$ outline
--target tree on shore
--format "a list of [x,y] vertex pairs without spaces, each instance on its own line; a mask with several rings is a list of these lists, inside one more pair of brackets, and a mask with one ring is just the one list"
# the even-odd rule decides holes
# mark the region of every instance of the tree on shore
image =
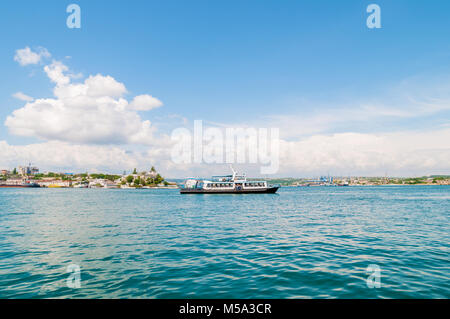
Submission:
[[137,172],[136,168],[134,168],[133,173],[133,174],[137,174]]
[[159,184],[163,182],[164,180],[161,176],[160,174],[157,174],[154,180],[154,183],[158,185]]
[[12,172],[13,175],[17,175],[17,170],[15,167]]
[[135,179],[134,182],[134,186],[137,187],[141,187],[141,185],[143,181],[141,181],[140,177],[139,177]]

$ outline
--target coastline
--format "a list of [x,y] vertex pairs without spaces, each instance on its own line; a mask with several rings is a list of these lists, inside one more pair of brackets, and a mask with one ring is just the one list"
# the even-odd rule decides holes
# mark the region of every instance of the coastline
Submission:
[[[29,188],[36,189],[104,189],[127,190],[162,190],[166,189],[171,190],[179,190],[178,186],[169,187],[169,186],[143,187],[84,187],[62,186],[52,187],[42,186],[38,187],[16,186],[6,186],[0,185],[0,189],[25,189]],[[361,187],[386,187],[405,186],[403,187],[412,186],[450,186],[450,185],[446,184],[383,184],[379,185],[350,185],[346,186],[332,185],[308,186],[284,185],[279,188],[321,188],[319,189],[328,188],[332,188]]]

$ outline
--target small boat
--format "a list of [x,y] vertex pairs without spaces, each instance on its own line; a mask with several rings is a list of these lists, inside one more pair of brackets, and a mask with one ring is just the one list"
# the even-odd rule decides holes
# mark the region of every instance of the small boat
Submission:
[[73,185],[73,188],[88,188],[89,185],[86,183],[81,183]]
[[247,180],[245,174],[240,175],[231,167],[233,173],[232,175],[214,176],[210,180],[190,178],[186,180],[184,184],[179,185],[180,190],[180,194],[242,194],[265,193],[275,193],[279,189],[280,185],[270,185],[265,181],[259,181]]
[[343,183],[339,183],[338,186],[349,186],[349,183],[347,182],[341,182]]

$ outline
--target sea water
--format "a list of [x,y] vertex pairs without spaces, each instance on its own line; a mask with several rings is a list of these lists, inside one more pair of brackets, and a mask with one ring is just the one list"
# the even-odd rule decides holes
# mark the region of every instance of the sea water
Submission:
[[[216,194],[180,195],[177,190],[161,189],[0,189],[0,298],[450,298],[450,186],[367,186],[363,187],[309,187],[281,188],[277,194],[220,195]],[[78,279],[78,286],[72,283]]]

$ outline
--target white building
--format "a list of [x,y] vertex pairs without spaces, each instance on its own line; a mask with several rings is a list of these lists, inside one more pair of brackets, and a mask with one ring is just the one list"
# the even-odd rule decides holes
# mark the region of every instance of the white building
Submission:
[[18,168],[18,173],[23,176],[30,175],[34,175],[39,173],[39,169],[37,167],[33,167],[30,165],[28,166],[24,166],[26,167],[20,166]]

